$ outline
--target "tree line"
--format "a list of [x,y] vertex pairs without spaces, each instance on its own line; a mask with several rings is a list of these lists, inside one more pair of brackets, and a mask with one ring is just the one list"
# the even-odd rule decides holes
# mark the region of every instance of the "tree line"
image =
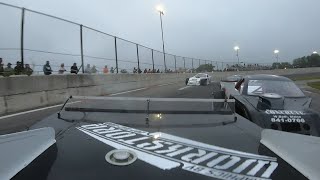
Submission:
[[277,68],[281,69],[290,68],[298,68],[315,67],[320,67],[320,55],[318,54],[312,54],[308,56],[299,57],[301,58],[294,59],[292,63],[287,62],[275,63],[272,64],[272,68]]

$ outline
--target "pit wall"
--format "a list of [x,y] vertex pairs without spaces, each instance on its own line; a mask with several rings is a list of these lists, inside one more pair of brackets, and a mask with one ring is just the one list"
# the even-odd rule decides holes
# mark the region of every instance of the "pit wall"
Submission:
[[140,88],[156,86],[156,85],[174,83],[180,83],[183,85],[186,78],[193,75],[191,74],[127,74],[91,75],[80,74],[78,75],[71,75],[29,76],[20,76],[4,78],[5,77],[0,77],[0,115],[11,113],[58,104],[64,102],[68,96],[73,95],[102,96],[111,94]]

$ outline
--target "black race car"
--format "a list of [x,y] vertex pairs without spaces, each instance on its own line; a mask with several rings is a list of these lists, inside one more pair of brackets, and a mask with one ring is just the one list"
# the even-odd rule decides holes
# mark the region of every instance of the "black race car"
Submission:
[[226,85],[224,91],[226,96],[232,99],[235,99],[235,108],[237,113],[263,128],[267,128],[309,135],[320,136],[320,118],[317,113],[310,109],[311,98],[305,96],[303,92],[295,85],[293,81],[285,77],[273,75],[249,75],[242,78],[235,86],[235,88],[229,86],[229,90]]
[[[293,179],[318,179],[320,175],[319,138],[261,128],[255,124],[237,115],[229,107],[228,103],[234,103],[234,100],[198,99],[188,99],[178,98],[174,99],[103,97],[72,97],[78,100],[66,105],[64,110],[45,119],[30,127],[26,131],[0,136],[0,180],[12,179],[45,179],[54,180],[75,179],[79,180],[108,179],[126,180],[131,179],[175,180],[179,179],[188,180],[194,179],[198,180],[207,179],[240,180]],[[224,108],[220,109],[215,108],[215,103],[225,103]]]

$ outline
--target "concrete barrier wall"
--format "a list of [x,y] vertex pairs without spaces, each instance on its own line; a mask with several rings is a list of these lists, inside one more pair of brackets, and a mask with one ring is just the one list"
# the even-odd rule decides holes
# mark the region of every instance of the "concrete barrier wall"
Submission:
[[[183,86],[186,78],[192,76],[192,74],[171,74],[125,74],[93,75],[86,75],[82,74],[78,75],[61,75],[39,76],[20,76],[3,78],[5,77],[0,77],[0,115],[42,107],[52,105],[59,104],[63,102],[68,95],[85,95],[100,96],[145,87],[149,87],[161,84],[170,83],[179,83]],[[266,70],[262,71],[236,72],[212,72],[213,80],[218,81],[225,77],[236,74],[244,75],[255,74],[274,74],[279,75],[302,74],[320,72],[320,68],[303,68],[299,69]]]
[[157,85],[169,83],[180,83],[183,85],[186,78],[193,75],[191,74],[128,74],[90,75],[80,74],[78,75],[61,75],[39,76],[20,76],[4,78],[5,77],[0,77],[0,115],[31,109],[52,105],[59,104],[65,101],[67,96],[72,95],[83,95],[100,96],[145,87],[151,87]]

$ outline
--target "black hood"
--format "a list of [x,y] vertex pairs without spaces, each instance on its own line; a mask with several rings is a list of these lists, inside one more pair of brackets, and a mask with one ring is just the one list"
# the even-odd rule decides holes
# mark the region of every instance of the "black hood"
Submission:
[[[299,179],[306,179],[303,175],[297,171],[275,154],[260,143],[262,129],[254,124],[241,117],[234,123],[226,124],[222,123],[229,119],[233,120],[233,116],[211,115],[163,115],[161,122],[153,123],[148,128],[145,124],[145,116],[137,114],[101,113],[77,113],[63,114],[64,120],[59,119],[54,115],[36,124],[31,129],[50,126],[55,129],[57,142],[22,171],[16,175],[14,179],[119,179],[168,179],[181,179],[185,180],[198,179],[228,179],[232,178],[257,179],[288,179],[292,177]],[[130,149],[136,152],[138,159],[131,164],[124,166],[117,166],[109,163],[106,159],[106,155],[116,149]],[[154,136],[157,131],[162,133],[158,137]],[[44,170],[40,177],[39,168]]]

